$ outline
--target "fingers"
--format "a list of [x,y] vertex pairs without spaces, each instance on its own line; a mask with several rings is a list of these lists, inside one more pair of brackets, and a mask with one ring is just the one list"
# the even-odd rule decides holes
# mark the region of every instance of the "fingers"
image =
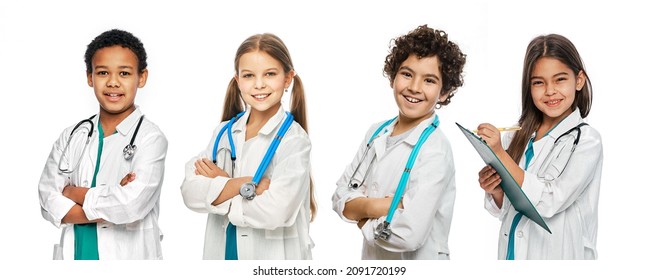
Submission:
[[479,173],[479,178],[478,180],[481,187],[483,189],[488,193],[495,193],[501,191],[498,187],[502,181],[502,180],[499,174],[497,174],[496,170],[489,166],[484,167]]
[[202,158],[200,161],[206,165],[207,167],[216,166],[215,163],[213,163],[210,159],[206,158]]
[[262,178],[258,185],[257,186],[256,190],[256,194],[259,195],[263,193],[265,191],[269,189],[270,184],[271,180],[267,178]]
[[195,169],[196,167],[195,173],[198,175],[208,176],[208,174],[210,170],[208,166],[204,163],[202,159],[195,161]]
[[122,187],[135,180],[136,176],[137,175],[133,172],[131,172],[129,173],[121,179],[120,184]]
[[497,131],[496,127],[489,123],[483,123],[477,126],[477,134],[481,136],[484,135],[490,135],[491,132],[496,131]]

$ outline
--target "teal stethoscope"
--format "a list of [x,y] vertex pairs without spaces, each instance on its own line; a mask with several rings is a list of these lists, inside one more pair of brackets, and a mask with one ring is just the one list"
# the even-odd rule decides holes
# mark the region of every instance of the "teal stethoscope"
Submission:
[[[239,192],[242,197],[248,200],[252,200],[256,195],[255,189],[272,159],[277,149],[279,144],[291,125],[294,119],[290,112],[286,112],[286,118],[270,145],[251,182],[246,183],[241,186]],[[235,162],[236,158],[235,147],[232,134],[232,126],[239,118],[243,116],[245,112],[241,112],[229,120],[222,128],[218,134],[214,142],[212,158],[213,163],[217,164],[217,154],[223,150],[226,151],[227,148],[218,149],[220,140],[226,131],[229,143],[228,153],[230,153],[232,165],[230,177],[232,176],[235,168]]]
[[[416,144],[412,150],[406,164],[387,214],[386,220],[377,225],[374,234],[375,239],[388,240],[391,234],[390,224],[396,209],[405,190],[412,169],[420,149],[431,133],[436,130],[440,123],[437,115],[435,115],[433,121],[425,128]],[[362,180],[360,182],[355,179],[356,173],[365,160],[374,140],[378,137],[381,131],[398,118],[396,117],[385,122],[378,128],[370,138],[366,146],[366,149],[348,183],[348,188],[355,190],[364,184],[373,163],[376,156],[373,156],[367,168]]]
[[[93,133],[94,124],[91,120],[97,115],[94,115],[89,118],[82,120],[75,125],[69,136],[65,147],[60,158],[58,165],[59,171],[66,174],[72,173],[77,170],[81,162],[84,150],[88,147]],[[68,163],[68,158],[67,154],[70,153],[70,147],[71,141],[76,133],[77,132],[83,132],[87,138],[83,147],[78,156],[72,169],[70,165],[62,168],[62,163],[64,162]],[[123,152],[124,158],[129,161],[135,154],[137,147],[134,143],[137,134],[144,118],[144,115],[142,115],[132,136],[130,143],[124,147]],[[85,127],[88,123],[89,128]]]

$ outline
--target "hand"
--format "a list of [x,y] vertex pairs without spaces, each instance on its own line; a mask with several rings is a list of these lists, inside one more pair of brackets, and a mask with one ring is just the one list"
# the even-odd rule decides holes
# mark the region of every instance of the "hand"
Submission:
[[488,123],[484,123],[479,125],[477,129],[477,133],[491,148],[497,155],[501,152],[504,152],[504,149],[502,148],[500,132],[496,127]]
[[124,186],[133,181],[136,179],[136,174],[133,172],[131,172],[126,175],[126,176],[122,178],[120,182],[120,186],[124,187]]
[[196,160],[195,165],[195,174],[204,176],[210,178],[214,178],[220,176],[225,177],[229,177],[228,173],[223,170],[217,166],[210,160],[206,158]]
[[501,176],[497,173],[495,169],[489,165],[486,165],[479,173],[479,179],[480,187],[486,192],[492,195],[502,195],[503,191],[499,184],[502,182]]
[[359,229],[363,229],[362,228],[368,220],[369,219],[365,218],[360,220],[359,220],[357,224],[357,225]]
[[261,195],[264,191],[269,189],[270,184],[271,180],[267,178],[262,178],[256,188],[256,193],[257,195]]

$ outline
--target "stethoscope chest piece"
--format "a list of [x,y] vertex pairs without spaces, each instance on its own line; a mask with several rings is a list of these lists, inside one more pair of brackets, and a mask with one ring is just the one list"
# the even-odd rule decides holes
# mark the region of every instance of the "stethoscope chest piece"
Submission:
[[249,182],[244,184],[240,187],[240,188],[239,192],[242,197],[248,200],[252,200],[255,198],[256,194],[256,184],[253,182]]
[[381,222],[383,223],[378,224],[375,230],[374,235],[375,239],[388,240],[391,234],[390,223],[386,221]]
[[136,151],[136,145],[132,144],[128,144],[123,150],[123,154],[125,159],[128,160],[130,160],[134,155]]

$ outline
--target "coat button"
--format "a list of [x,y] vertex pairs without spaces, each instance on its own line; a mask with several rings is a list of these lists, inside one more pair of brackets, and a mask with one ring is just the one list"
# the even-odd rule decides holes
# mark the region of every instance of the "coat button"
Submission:
[[516,234],[516,237],[519,238],[523,238],[523,232],[522,231],[518,231]]

